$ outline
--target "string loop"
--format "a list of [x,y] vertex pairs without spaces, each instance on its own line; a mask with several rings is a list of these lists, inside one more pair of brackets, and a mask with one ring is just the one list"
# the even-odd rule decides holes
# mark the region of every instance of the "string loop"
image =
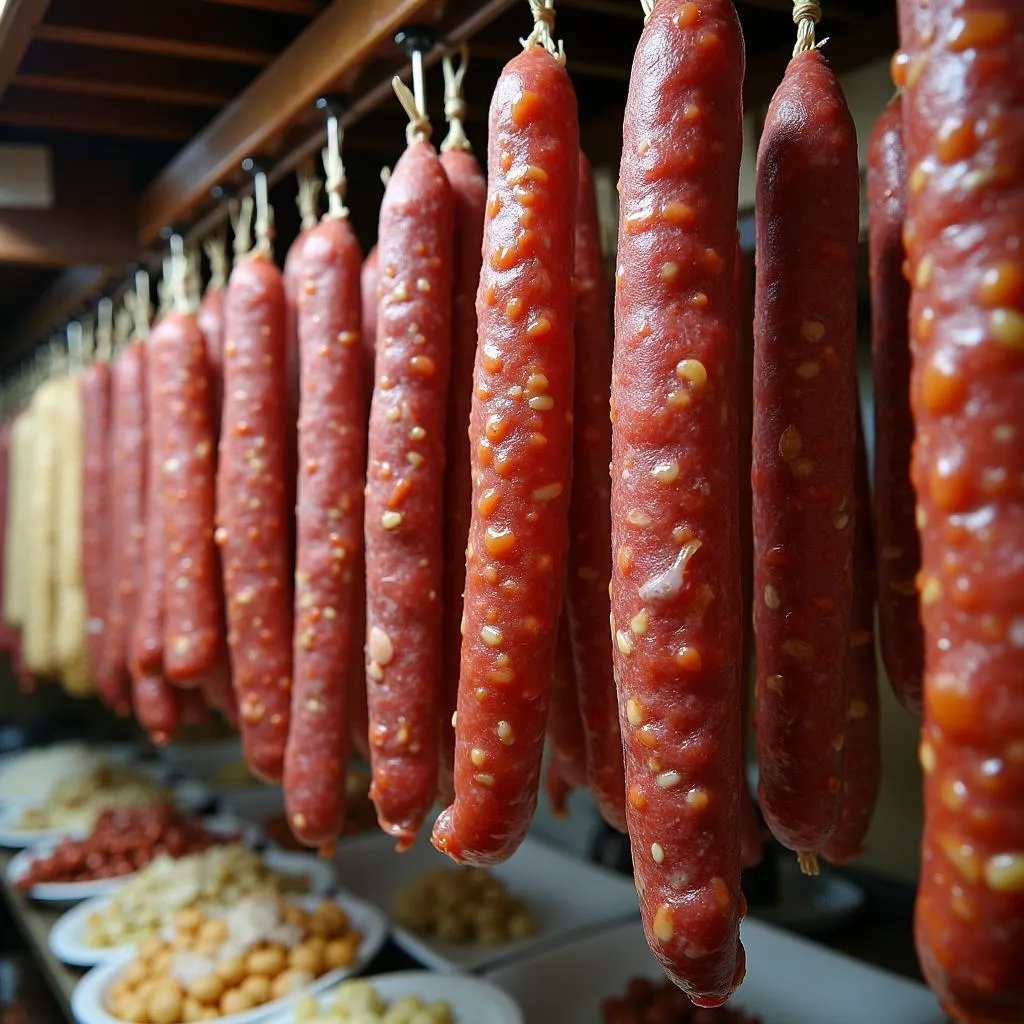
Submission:
[[347,192],[347,178],[342,155],[343,130],[339,118],[333,113],[328,116],[326,126],[326,144],[321,154],[325,172],[328,201],[328,216],[337,219],[345,218],[350,214],[344,200]]
[[297,204],[301,220],[301,226],[302,230],[308,230],[315,226],[319,220],[318,211],[321,182],[316,173],[314,162],[311,158],[303,161],[297,172],[298,189]]
[[534,45],[540,45],[561,64],[565,64],[564,44],[560,39],[556,44],[554,39],[555,19],[554,0],[528,0],[534,20],[534,27],[527,38],[519,40],[525,50]]
[[442,152],[457,150],[471,151],[471,146],[463,126],[467,116],[467,105],[464,97],[463,84],[469,61],[468,45],[464,41],[459,48],[459,63],[456,68],[450,53],[443,54],[442,63],[445,88],[444,101],[444,114],[449,126],[448,132],[440,147]]
[[397,97],[409,119],[406,131],[407,144],[411,144],[418,141],[429,141],[432,131],[430,120],[418,107],[413,93],[397,74],[392,81],[393,88]]

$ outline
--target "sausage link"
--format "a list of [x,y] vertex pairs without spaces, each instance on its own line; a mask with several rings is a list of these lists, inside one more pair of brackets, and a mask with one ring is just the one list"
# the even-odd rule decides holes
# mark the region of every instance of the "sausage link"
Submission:
[[407,847],[436,799],[438,722],[442,637],[444,441],[451,344],[453,205],[451,186],[430,143],[413,142],[394,167],[381,209],[378,247],[382,289],[378,312],[377,380],[371,404],[365,514],[367,613],[366,670],[373,783],[371,791],[381,827]]
[[[0,572],[0,609],[6,607],[7,603],[6,593],[8,581],[7,560],[11,549],[8,545],[8,531],[12,529],[13,495],[12,481],[13,471],[11,458],[12,424],[9,420],[0,429]],[[9,655],[13,653],[18,643],[17,629],[10,625],[4,617],[0,622],[0,651]]]
[[176,691],[180,706],[180,712],[179,716],[181,725],[202,726],[208,721],[210,706],[206,698],[205,689],[180,690]]
[[164,568],[163,668],[169,681],[190,688],[205,682],[216,672],[225,641],[223,601],[219,558],[214,538],[216,506],[216,424],[213,406],[213,387],[206,341],[195,317],[172,312],[162,320],[149,338],[149,362],[156,374],[150,424],[158,425],[159,433],[150,436],[155,456],[149,462],[159,476],[153,491],[163,508],[166,561]]
[[144,562],[145,448],[145,375],[142,343],[134,342],[126,347],[112,367],[109,473],[110,489],[110,575],[108,583],[108,604],[102,666],[96,683],[108,702],[118,713],[126,713],[129,707],[128,657],[130,640],[133,635]]
[[870,142],[868,176],[870,265],[874,391],[874,510],[880,645],[882,659],[897,698],[910,713],[920,716],[924,650],[915,579],[920,567],[920,543],[914,518],[915,501],[910,475],[911,450],[914,433],[909,397],[911,362],[909,342],[910,285],[904,273],[905,253],[902,236],[906,211],[906,158],[903,144],[902,97],[895,96],[877,122]]
[[607,627],[610,605],[607,589],[611,574],[611,531],[608,466],[611,456],[611,425],[608,412],[611,383],[612,337],[609,285],[602,254],[593,175],[585,154],[579,153],[579,185],[576,206],[574,273],[576,292],[574,330],[575,362],[573,475],[570,502],[570,536],[566,590],[566,606],[579,711],[582,716],[587,783],[606,822],[623,833],[626,829],[624,768],[616,692],[612,669],[612,641]]
[[215,428],[218,434],[221,421],[222,396],[224,323],[224,310],[225,290],[221,288],[209,288],[205,294],[196,317],[196,321],[205,341],[211,398]]
[[181,722],[181,700],[183,693],[175,686],[169,683],[160,671],[145,673],[134,667],[132,673],[131,690],[134,715],[153,743],[159,746],[165,745],[172,740]]
[[545,784],[548,800],[556,816],[568,816],[566,800],[572,790],[586,787],[588,783],[585,731],[578,698],[579,693],[573,656],[567,613],[563,613],[559,628],[552,676],[547,734],[551,743]]
[[612,629],[626,772],[628,821],[635,875],[648,944],[671,978],[700,1006],[719,1005],[727,999],[745,974],[739,926],[745,906],[740,889],[741,698],[739,656],[742,642],[738,510],[738,319],[733,295],[744,56],[739,23],[732,3],[721,0],[687,3],[658,0],[641,35],[632,69],[624,124],[612,395]]
[[1024,639],[1024,420],[1024,258],[1019,244],[1024,217],[1024,7],[1016,0],[913,3],[913,31],[902,40],[908,55],[904,121],[908,176],[906,242],[912,293],[910,320],[913,364],[910,396],[916,429],[912,467],[923,556],[919,582],[925,645],[924,718],[920,757],[925,776],[925,823],[916,914],[916,945],[925,977],[954,1018],[974,1024],[1007,1024],[1024,1020],[1024,812],[1024,680],[1020,668]]
[[506,860],[520,845],[536,808],[557,631],[563,604],[572,444],[573,293],[573,226],[578,177],[578,126],[575,94],[565,69],[541,46],[531,46],[504,67],[491,102],[488,162],[488,195],[477,309],[479,327],[470,428],[473,480],[456,731],[455,801],[434,823],[433,845],[457,861],[485,865]]
[[217,482],[217,540],[220,545],[229,630],[228,641],[246,762],[257,775],[269,781],[280,781],[288,728],[292,664],[292,596],[291,517],[285,473],[288,462],[287,391],[285,356],[285,303],[281,273],[266,256],[258,252],[233,268],[225,302],[224,399]]
[[376,346],[379,268],[378,261],[378,248],[374,246],[364,260],[361,272],[361,302],[362,342],[364,363],[365,397],[368,404],[371,400],[375,377],[374,367]]
[[307,234],[298,266],[298,335],[300,350],[300,396],[296,590],[294,616],[292,713],[284,766],[284,788],[290,828],[302,842],[318,847],[342,835],[345,821],[345,785],[349,739],[348,704],[352,670],[362,680],[356,657],[362,646],[363,572],[363,490],[366,450],[365,400],[363,393],[359,276],[361,257],[358,241],[347,218],[327,218]]
[[847,723],[843,781],[842,812],[838,827],[821,852],[831,863],[842,864],[862,854],[878,795],[880,778],[879,710],[874,626],[876,586],[868,466],[862,425],[858,414],[856,442],[852,613],[845,670]]
[[776,839],[799,854],[804,871],[815,872],[815,858],[839,824],[846,709],[843,678],[851,616],[856,394],[856,292],[859,186],[855,127],[840,87],[821,52],[814,50],[793,57],[770,105],[758,153],[756,211],[757,249],[753,451],[754,607],[757,670],[756,691],[760,807]]
[[754,348],[753,325],[753,285],[746,257],[740,245],[738,231],[734,278],[735,301],[739,316],[738,382],[738,447],[739,524],[742,613],[742,642],[740,668],[741,722],[743,745],[740,802],[741,861],[744,868],[756,867],[763,858],[763,845],[757,813],[746,771],[750,759],[749,742],[751,734],[750,717],[753,695],[754,657],[753,616],[753,538],[751,468],[752,464],[751,441],[753,410],[753,370]]
[[465,573],[465,557],[472,503],[469,429],[477,335],[476,295],[482,260],[481,251],[488,186],[475,157],[466,150],[452,149],[439,157],[452,187],[454,210],[454,233],[451,368],[446,440],[444,609],[444,629],[439,722],[439,794],[448,803],[454,796],[454,729],[451,718],[456,710],[462,639],[461,626]]
[[[90,663],[94,675],[98,676],[101,670],[106,621],[110,555],[108,510],[111,500],[109,485],[110,460],[111,369],[107,362],[94,362],[85,368],[81,376],[83,466],[82,493],[82,541],[83,575],[87,602]],[[110,690],[101,685],[100,694],[105,699]]]

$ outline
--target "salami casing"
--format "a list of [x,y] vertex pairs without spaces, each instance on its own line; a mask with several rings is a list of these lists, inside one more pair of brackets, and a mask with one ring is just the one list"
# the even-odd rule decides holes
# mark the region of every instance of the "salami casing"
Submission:
[[483,865],[503,861],[517,849],[529,826],[537,800],[556,638],[563,602],[572,445],[573,292],[572,277],[579,146],[576,98],[566,70],[550,50],[527,39],[527,48],[504,67],[491,102],[483,263],[477,296],[478,338],[470,423],[472,499],[464,605],[464,626],[456,726],[455,801],[434,823],[433,845],[457,861]]
[[739,926],[745,906],[740,889],[741,700],[739,656],[742,642],[738,513],[738,325],[734,285],[744,52],[734,4],[721,0],[687,3],[658,0],[640,38],[632,69],[624,126],[615,304],[615,346],[612,383],[612,626],[627,785],[627,818],[644,927],[652,950],[671,978],[699,1005],[721,1005],[745,974]]
[[954,1018],[974,1024],[1007,1024],[1024,1020],[1024,812],[1024,677],[1021,672],[1024,623],[1024,263],[1020,241],[1024,215],[1024,6],[1014,0],[955,2],[911,3],[911,29],[901,40],[908,57],[905,94],[908,200],[905,234],[911,284],[912,406],[916,430],[912,467],[922,554],[919,588],[925,643],[924,721],[919,754],[925,777],[925,824],[916,916],[917,948],[924,975]]
[[839,825],[846,708],[844,681],[851,615],[856,393],[856,333],[859,184],[855,127],[838,82],[818,49],[794,55],[770,106],[758,152],[756,214],[757,244],[753,449],[754,597],[757,672],[756,693],[760,808],[776,838],[799,854],[804,871],[816,871],[815,855]]

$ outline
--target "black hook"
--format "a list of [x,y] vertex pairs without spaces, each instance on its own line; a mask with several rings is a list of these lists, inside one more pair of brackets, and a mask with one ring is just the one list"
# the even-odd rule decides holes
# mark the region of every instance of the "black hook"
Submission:
[[436,39],[436,34],[433,29],[425,25],[411,25],[398,30],[394,37],[395,43],[404,49],[410,59],[415,52],[426,53],[434,46]]

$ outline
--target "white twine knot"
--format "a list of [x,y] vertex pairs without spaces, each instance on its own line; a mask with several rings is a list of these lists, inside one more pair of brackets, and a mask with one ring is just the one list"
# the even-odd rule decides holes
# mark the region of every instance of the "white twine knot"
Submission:
[[431,123],[425,112],[419,109],[413,93],[397,74],[392,81],[394,91],[409,119],[406,131],[407,144],[411,144],[417,141],[429,141],[432,133]]
[[563,43],[560,39],[556,44],[554,39],[555,19],[554,0],[529,0],[531,11],[534,18],[534,26],[529,36],[525,39],[519,40],[525,50],[534,45],[540,45],[561,64],[565,65],[565,56]]
[[459,49],[460,64],[456,67],[449,53],[443,55],[442,64],[445,87],[444,114],[450,128],[440,148],[443,152],[459,149],[469,151],[471,146],[465,132],[464,123],[467,116],[467,107],[463,91],[463,82],[469,62],[468,46],[464,42]]
[[794,0],[793,7],[793,19],[798,28],[797,41],[794,48],[793,56],[812,50],[816,47],[815,34],[815,26],[820,21],[822,12],[820,3],[815,0]]

